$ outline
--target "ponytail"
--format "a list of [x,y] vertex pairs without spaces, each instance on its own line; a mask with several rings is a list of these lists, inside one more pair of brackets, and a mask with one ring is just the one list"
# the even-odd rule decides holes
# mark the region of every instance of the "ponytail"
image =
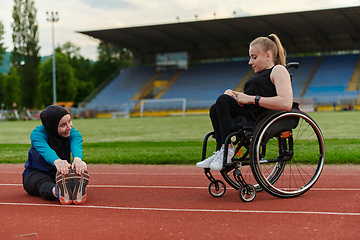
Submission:
[[281,65],[286,66],[286,52],[282,45],[280,40],[277,35],[273,34],[271,34],[267,37],[259,37],[254,40],[250,43],[250,46],[257,44],[261,46],[263,51],[266,52],[270,51],[272,54],[275,65]]

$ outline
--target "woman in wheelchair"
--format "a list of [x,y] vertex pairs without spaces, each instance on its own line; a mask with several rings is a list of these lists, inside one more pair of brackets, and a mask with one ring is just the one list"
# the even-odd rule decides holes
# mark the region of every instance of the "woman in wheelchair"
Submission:
[[[288,111],[291,109],[293,102],[293,96],[290,76],[286,66],[286,53],[279,39],[274,33],[266,37],[258,37],[250,43],[249,52],[250,59],[249,62],[256,74],[245,82],[244,92],[236,92],[232,90],[226,90],[224,94],[220,95],[214,104],[210,107],[210,116],[216,141],[216,152],[211,156],[202,161],[197,163],[196,166],[202,168],[209,168],[212,170],[223,170],[224,147],[225,139],[231,132],[231,117],[241,116],[249,121],[254,123],[259,115],[268,109]],[[228,147],[228,152],[227,161],[230,162],[235,153],[234,148],[231,143]]]

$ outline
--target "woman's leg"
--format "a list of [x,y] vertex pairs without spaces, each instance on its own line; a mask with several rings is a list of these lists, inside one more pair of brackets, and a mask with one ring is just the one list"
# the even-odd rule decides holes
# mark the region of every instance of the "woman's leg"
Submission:
[[[246,106],[242,107],[238,104],[234,98],[228,95],[224,94],[219,96],[216,102],[216,107],[218,118],[218,124],[220,128],[221,140],[221,145],[224,145],[227,136],[231,133],[230,129],[231,125],[231,117],[240,116],[249,116],[249,112]],[[223,170],[224,154],[224,148],[221,148],[218,155],[213,160],[210,165],[211,170]],[[232,143],[228,149],[226,160],[229,164],[235,153]]]
[[222,145],[222,140],[221,135],[220,128],[217,111],[217,107],[216,104],[213,104],[210,108],[210,113],[209,113],[213,128],[214,129],[214,133],[217,145],[216,146],[216,150],[220,150],[220,149]]
[[56,199],[56,198],[53,193],[53,189],[55,186],[55,180],[48,175],[42,172],[38,171],[33,171],[26,174],[23,178],[23,187],[26,192],[30,195],[35,196],[40,196],[48,200],[52,200]]
[[247,108],[246,107],[242,107],[238,104],[234,98],[228,95],[224,94],[219,96],[216,102],[216,106],[218,119],[218,123],[220,130],[221,140],[221,144],[224,144],[225,142],[226,137],[230,134],[231,117],[240,116],[244,116],[251,117]]
[[[235,116],[248,115],[246,109],[238,105],[235,99],[229,96],[230,95],[222,94],[217,100],[215,104],[211,106],[210,111],[210,116],[214,131],[215,137],[217,144],[216,148],[217,152],[215,154],[196,164],[197,167],[206,168],[210,168],[214,170],[221,170],[222,168],[223,150],[222,146],[225,142],[226,137],[230,134],[230,117]],[[233,157],[235,151],[231,148],[228,153],[229,159]],[[211,166],[216,160],[219,162],[212,167]]]

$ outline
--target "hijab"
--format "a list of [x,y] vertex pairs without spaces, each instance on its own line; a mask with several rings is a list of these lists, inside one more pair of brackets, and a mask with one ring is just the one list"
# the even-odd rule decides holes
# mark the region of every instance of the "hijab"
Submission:
[[46,109],[41,112],[40,117],[42,123],[47,133],[48,137],[48,143],[50,147],[54,150],[60,159],[70,161],[70,143],[68,138],[61,137],[58,133],[58,125],[60,121],[65,115],[69,114],[67,110],[64,107],[56,105],[49,105]]

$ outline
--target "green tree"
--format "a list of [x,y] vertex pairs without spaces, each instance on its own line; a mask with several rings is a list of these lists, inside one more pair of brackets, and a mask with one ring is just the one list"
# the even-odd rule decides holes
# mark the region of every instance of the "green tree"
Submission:
[[125,48],[107,43],[101,42],[98,47],[98,60],[92,69],[92,75],[95,79],[95,87],[97,86],[110,75],[118,68],[125,68],[131,65],[132,63],[133,56],[132,52]]
[[80,47],[76,46],[70,42],[66,42],[64,45],[56,49],[56,51],[60,51],[69,59],[77,59],[81,58],[80,51]]
[[[5,44],[2,42],[3,38],[4,31],[4,27],[1,21],[0,22],[0,66],[4,63],[2,62],[4,58],[3,56],[6,52],[6,48],[2,45]],[[2,73],[0,73],[0,103],[3,103],[4,99],[4,86],[3,88],[4,77]]]
[[90,71],[92,67],[92,63],[89,59],[85,59],[80,53],[80,47],[75,46],[71,42],[67,42],[62,46],[55,50],[64,54],[67,58],[70,64],[75,72],[75,76],[78,80],[78,93],[74,99],[75,105],[80,102],[94,90],[94,79],[91,75]]
[[11,25],[13,29],[12,39],[13,39],[14,48],[12,54],[11,62],[17,73],[20,79],[21,99],[19,105],[28,108],[33,108],[35,104],[36,94],[34,94],[36,91],[38,83],[40,58],[39,53],[40,48],[38,45],[38,26],[36,22],[36,15],[37,11],[34,5],[34,1],[24,0],[14,0],[13,14],[12,14],[14,22]]
[[0,22],[0,67],[3,63],[2,62],[4,58],[3,56],[6,52],[6,48],[4,47],[4,43],[2,42],[3,38],[4,31],[4,27],[1,21]]
[[[57,97],[57,101],[62,102],[70,102],[74,101],[77,94],[79,82],[75,75],[75,71],[70,64],[68,58],[64,54],[60,52],[56,52],[55,56],[56,68],[56,83]],[[47,105],[52,104],[53,100],[52,79],[52,58],[48,58],[45,63],[41,65],[40,70],[39,84],[37,90],[37,98],[36,105],[39,109]]]
[[14,102],[16,103],[19,102],[20,98],[20,88],[18,87],[19,83],[19,78],[16,73],[6,75],[3,79],[2,85],[2,89],[6,94],[3,95],[3,99],[2,102],[4,105],[6,109],[11,109]]

